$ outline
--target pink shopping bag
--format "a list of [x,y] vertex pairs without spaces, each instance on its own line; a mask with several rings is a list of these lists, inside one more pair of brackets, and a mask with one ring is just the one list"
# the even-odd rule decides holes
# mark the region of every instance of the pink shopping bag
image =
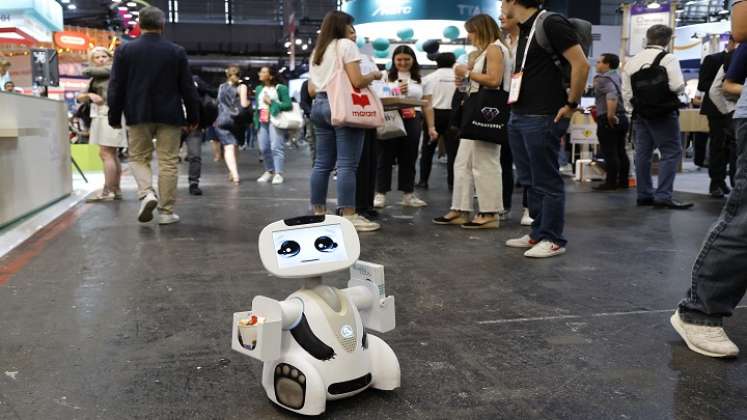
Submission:
[[331,121],[333,126],[342,126],[362,128],[375,128],[383,126],[385,122],[383,106],[378,97],[368,88],[357,89],[353,87],[345,70],[340,52],[338,47],[338,65],[327,86],[327,92],[331,110]]

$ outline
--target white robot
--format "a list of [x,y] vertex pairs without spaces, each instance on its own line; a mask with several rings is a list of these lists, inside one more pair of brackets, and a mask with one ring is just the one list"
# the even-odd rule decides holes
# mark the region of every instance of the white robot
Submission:
[[[360,254],[360,242],[353,225],[345,218],[327,215],[302,217],[275,222],[264,229],[259,236],[259,250],[262,263],[271,274],[281,278],[306,278],[305,286],[281,302],[260,295],[253,298],[251,311],[234,313],[231,349],[264,362],[262,383],[269,399],[283,408],[304,415],[319,415],[325,411],[327,401],[348,397],[368,389],[392,390],[400,387],[400,369],[397,357],[385,342],[367,331],[387,332],[395,328],[394,296],[385,297],[383,266],[357,261]],[[342,290],[321,284],[321,275],[348,269],[352,272],[347,288]]]

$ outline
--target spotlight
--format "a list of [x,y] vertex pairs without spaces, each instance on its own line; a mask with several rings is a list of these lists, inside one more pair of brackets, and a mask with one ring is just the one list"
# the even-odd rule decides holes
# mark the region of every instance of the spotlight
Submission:
[[76,10],[77,8],[78,7],[74,4],[70,4],[66,7],[70,10]]
[[661,7],[659,3],[657,1],[653,1],[647,5],[647,8],[652,9],[657,9]]
[[302,40],[300,38],[295,40],[295,44],[300,46],[302,44]]
[[302,50],[304,51],[308,50],[308,46],[307,44],[303,44],[302,46]]
[[137,3],[131,1],[127,3],[127,6],[130,7],[137,7]]

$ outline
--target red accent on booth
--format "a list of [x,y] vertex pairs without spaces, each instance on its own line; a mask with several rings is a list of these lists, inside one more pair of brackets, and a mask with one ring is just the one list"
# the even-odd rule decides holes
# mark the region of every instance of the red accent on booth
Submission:
[[90,41],[90,38],[85,34],[80,32],[66,31],[61,32],[56,32],[54,35],[54,42],[57,47],[73,50],[88,50]]

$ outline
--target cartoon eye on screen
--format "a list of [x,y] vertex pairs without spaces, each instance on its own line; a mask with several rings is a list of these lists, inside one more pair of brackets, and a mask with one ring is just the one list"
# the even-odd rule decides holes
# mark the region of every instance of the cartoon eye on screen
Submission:
[[278,254],[288,258],[294,257],[300,253],[301,249],[300,245],[295,241],[289,240],[283,242],[279,250],[278,249]]
[[315,247],[318,251],[327,253],[332,252],[337,248],[337,244],[332,239],[327,236],[323,236],[316,239],[315,243]]
[[302,229],[295,229],[273,232],[273,239],[277,252],[277,260],[279,268],[290,268],[310,264],[344,261],[348,258],[340,225],[328,225]]

